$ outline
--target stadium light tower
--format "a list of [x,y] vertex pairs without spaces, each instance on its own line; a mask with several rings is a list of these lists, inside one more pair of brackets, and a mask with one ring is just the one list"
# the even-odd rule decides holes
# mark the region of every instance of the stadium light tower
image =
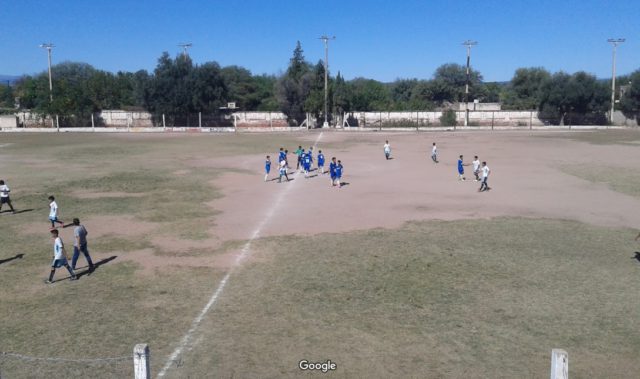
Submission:
[[183,48],[183,55],[184,57],[188,57],[188,54],[187,49],[191,47],[192,47],[192,43],[181,43],[177,45]]
[[325,55],[324,66],[325,70],[324,83],[324,122],[323,127],[328,127],[328,70],[329,66],[328,61],[328,49],[329,43],[328,45],[329,40],[335,40],[336,36],[329,37],[323,34],[319,39],[323,40],[325,48]]
[[469,121],[469,110],[468,99],[470,79],[470,61],[471,47],[477,45],[477,41],[468,40],[462,43],[467,49],[466,72],[465,100],[465,121],[464,125],[468,127]]
[[611,43],[613,48],[612,59],[612,81],[611,100],[610,123],[613,123],[614,108],[615,102],[615,91],[616,69],[616,53],[617,45],[621,43],[625,42],[625,38],[617,38],[615,39],[608,39],[607,42]]
[[[48,53],[48,70],[49,82],[50,96],[50,100],[51,104],[53,102],[52,87],[52,79],[51,58],[52,50],[55,46],[51,43],[42,43],[39,47],[46,49]],[[56,114],[56,123],[59,129],[59,124],[58,117]]]

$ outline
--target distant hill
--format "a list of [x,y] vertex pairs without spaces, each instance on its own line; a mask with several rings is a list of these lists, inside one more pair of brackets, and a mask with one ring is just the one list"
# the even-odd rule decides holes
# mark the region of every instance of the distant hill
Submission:
[[10,84],[14,84],[17,80],[21,78],[20,76],[6,75],[4,75],[0,74],[0,83],[6,85],[8,81]]

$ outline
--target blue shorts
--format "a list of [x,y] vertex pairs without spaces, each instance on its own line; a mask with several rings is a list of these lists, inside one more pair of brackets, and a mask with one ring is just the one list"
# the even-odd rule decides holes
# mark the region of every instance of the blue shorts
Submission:
[[268,175],[270,172],[270,167],[266,167],[265,170],[265,171]]
[[55,222],[59,220],[57,219],[59,218],[50,216],[49,219],[51,222]]
[[463,170],[459,169],[458,170],[459,174],[464,174],[464,170],[462,169]]
[[65,266],[67,263],[68,265],[66,258],[62,257],[64,258],[58,259],[54,259],[51,266],[53,268],[59,268]]

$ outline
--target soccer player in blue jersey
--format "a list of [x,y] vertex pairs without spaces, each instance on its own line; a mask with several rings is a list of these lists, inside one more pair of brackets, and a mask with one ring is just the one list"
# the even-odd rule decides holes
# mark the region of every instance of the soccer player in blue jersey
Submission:
[[335,186],[336,174],[336,170],[337,166],[336,159],[335,157],[332,157],[329,167],[330,176],[331,178],[331,182],[332,186]]
[[269,179],[268,178],[270,171],[271,165],[270,156],[267,155],[266,157],[265,166],[265,176],[264,180],[265,182]]
[[305,178],[308,178],[309,177],[309,173],[311,166],[311,164],[312,156],[310,151],[303,155],[303,168],[305,176]]
[[460,155],[457,164],[457,166],[459,178],[460,181],[464,181],[466,180],[464,176],[464,170],[463,155]]
[[313,147],[310,147],[307,152],[310,158],[310,162],[309,171],[312,169],[314,160],[313,157]]
[[324,155],[320,149],[318,152],[317,160],[318,164],[318,170],[319,170],[321,175],[325,174],[324,173],[324,167],[325,159]]
[[339,188],[341,188],[341,179],[343,172],[343,166],[340,160],[338,160],[337,163],[336,168],[335,170],[337,183]]
[[278,161],[279,163],[284,160],[286,160],[286,155],[283,148],[281,147],[279,152],[279,156]]

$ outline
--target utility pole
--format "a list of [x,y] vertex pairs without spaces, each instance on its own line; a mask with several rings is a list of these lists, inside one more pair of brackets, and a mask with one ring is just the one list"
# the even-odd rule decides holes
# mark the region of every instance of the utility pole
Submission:
[[192,47],[192,43],[182,43],[177,45],[183,48],[183,57],[188,57],[188,54],[187,49],[191,47]]
[[[46,44],[44,43],[40,45],[40,47],[46,49],[48,53],[48,74],[49,78],[50,100],[51,105],[53,101],[52,88],[52,79],[51,58],[52,50],[55,46],[51,43]],[[59,129],[59,127],[58,114],[57,116],[56,114],[56,124]]]
[[325,55],[324,66],[325,70],[324,81],[324,122],[323,127],[329,127],[328,122],[328,70],[329,66],[328,61],[328,44],[329,40],[335,40],[336,36],[329,37],[323,34],[319,39],[323,40],[325,48]]
[[468,126],[469,122],[469,108],[468,99],[470,79],[470,59],[471,47],[477,45],[477,41],[468,40],[462,43],[467,49],[466,72],[465,100],[465,121],[464,126]]
[[612,60],[612,83],[611,98],[610,123],[613,124],[613,120],[615,101],[615,91],[616,69],[616,53],[617,45],[621,43],[625,42],[625,38],[618,38],[616,39],[608,39],[607,42],[611,43],[613,47]]

